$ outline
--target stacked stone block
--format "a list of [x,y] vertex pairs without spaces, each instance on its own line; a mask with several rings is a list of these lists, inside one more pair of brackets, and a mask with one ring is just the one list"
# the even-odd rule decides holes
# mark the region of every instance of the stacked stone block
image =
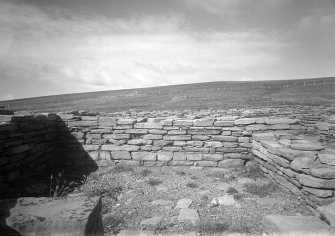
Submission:
[[[273,108],[245,110],[241,109],[214,111],[159,111],[141,112],[131,111],[109,114],[105,113],[99,114],[84,112],[64,112],[56,114],[0,116],[0,149],[1,157],[0,182],[2,186],[1,191],[5,192],[16,181],[40,170],[45,167],[49,154],[54,154],[53,165],[61,170],[67,166],[84,169],[93,165],[112,165],[119,163],[148,166],[179,165],[229,168],[242,166],[253,157],[251,152],[252,146],[252,135],[263,132],[286,131],[296,134],[303,130],[308,128],[296,118],[298,114],[306,114],[293,109]],[[282,117],[276,117],[280,112]]]
[[318,122],[317,124],[318,134],[324,142],[329,143],[335,144],[335,116],[330,116],[329,118],[328,116],[324,122]]
[[256,157],[255,159],[259,164],[268,177],[306,201],[311,207],[316,208],[323,205],[327,205],[334,201],[335,181],[335,149],[324,148],[322,145],[301,139],[294,135],[281,132],[282,133],[263,133],[253,134],[253,153]]
[[298,131],[302,128],[297,119],[270,119],[266,117],[252,118],[243,118],[236,116],[227,116],[217,117],[209,116],[205,118],[195,118],[188,115],[188,119],[176,116],[158,117],[146,117],[130,115],[119,116],[79,116],[68,114],[58,114],[76,139],[89,155],[93,159],[100,165],[107,165],[117,163],[124,163],[130,165],[159,166],[170,165],[177,165],[231,168],[244,166],[245,162],[252,158],[250,151],[252,146],[251,141],[251,134],[259,132],[281,130]]

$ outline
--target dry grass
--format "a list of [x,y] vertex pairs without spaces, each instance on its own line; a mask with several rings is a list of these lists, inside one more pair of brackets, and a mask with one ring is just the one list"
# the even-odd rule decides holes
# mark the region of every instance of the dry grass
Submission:
[[161,180],[152,178],[149,178],[148,183],[150,186],[155,186],[160,184],[163,182]]
[[252,193],[250,194],[256,195],[260,197],[264,197],[278,190],[278,185],[277,187],[274,183],[270,182],[270,183],[264,185],[260,185],[255,183],[248,183],[244,184],[245,188],[245,192]]
[[192,181],[190,181],[186,183],[186,186],[190,188],[197,188],[198,186],[198,184]]
[[118,183],[115,181],[111,181],[112,177],[111,179],[112,174],[105,174],[103,175],[93,174],[86,178],[86,179],[81,187],[79,187],[79,191],[82,191],[85,195],[89,197],[96,196],[108,197],[112,199],[117,199],[117,196],[123,191],[123,187]]
[[140,175],[144,177],[147,177],[150,173],[151,175],[151,171],[148,169],[144,169],[140,171]]
[[122,229],[121,227],[125,224],[125,220],[123,216],[114,214],[110,214],[112,215],[109,215],[103,219],[103,224],[106,229],[110,232],[114,234],[116,234]]
[[[293,215],[297,213],[304,215],[309,214],[303,205],[297,205],[296,198],[286,193],[282,193],[279,189],[276,193],[275,198],[281,197],[282,199],[274,206],[270,208],[255,203],[254,199],[267,194],[272,193],[274,188],[271,184],[258,187],[254,185],[247,184],[246,188],[236,180],[231,183],[234,188],[228,189],[228,193],[234,196],[235,200],[239,200],[240,208],[233,206],[225,206],[211,207],[212,199],[222,195],[222,191],[216,188],[218,182],[211,174],[216,170],[206,169],[198,171],[193,170],[187,167],[182,167],[174,169],[167,167],[152,168],[132,167],[133,171],[120,172],[116,173],[113,168],[101,169],[97,172],[90,175],[80,190],[89,196],[102,196],[104,223],[105,231],[114,234],[123,229],[137,229],[143,219],[149,218],[155,216],[162,216],[163,220],[160,224],[152,228],[158,233],[180,233],[190,231],[198,231],[204,235],[219,235],[224,232],[255,233],[261,232],[260,224],[263,216],[269,214],[276,214]],[[176,217],[178,213],[174,208],[167,210],[163,207],[152,204],[153,200],[161,199],[174,201],[174,205],[180,198],[189,198],[193,200],[193,208],[197,209],[202,222],[199,228],[186,224],[178,222]],[[161,184],[163,180],[167,190],[162,190],[152,187]],[[190,181],[189,176],[194,176],[197,172],[198,181]],[[142,173],[149,176],[143,180]],[[155,176],[163,176],[162,178],[154,177]]]
[[133,168],[132,167],[121,163],[122,164],[117,164],[113,169],[114,172],[117,173],[132,171],[133,171]]
[[207,221],[202,221],[199,226],[199,231],[203,233],[218,233],[223,232],[229,229],[229,225],[227,222],[223,221],[222,222],[215,220],[205,220]]

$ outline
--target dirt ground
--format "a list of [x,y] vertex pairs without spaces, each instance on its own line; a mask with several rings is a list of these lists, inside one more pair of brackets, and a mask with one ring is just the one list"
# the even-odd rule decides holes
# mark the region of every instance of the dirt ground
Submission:
[[[218,168],[183,167],[133,167],[118,165],[114,167],[102,168],[92,174],[86,179],[85,183],[78,191],[90,196],[98,195],[103,197],[103,216],[105,232],[113,235],[123,229],[143,229],[150,230],[163,234],[195,231],[205,235],[218,235],[235,232],[256,235],[261,235],[262,229],[261,223],[263,216],[271,214],[292,215],[312,215],[308,208],[293,195],[278,188],[265,177],[256,165],[250,165],[241,170],[226,170]],[[196,209],[201,222],[194,224],[190,221],[179,221],[180,210],[179,199],[187,199],[186,208]]]

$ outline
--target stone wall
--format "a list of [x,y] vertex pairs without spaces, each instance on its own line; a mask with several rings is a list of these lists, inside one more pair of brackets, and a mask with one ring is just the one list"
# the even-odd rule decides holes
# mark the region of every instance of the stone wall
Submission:
[[[245,118],[241,116],[212,116],[207,113],[205,117],[193,114],[176,115],[167,114],[161,117],[140,113],[113,114],[113,116],[103,116],[92,114],[81,114],[58,113],[70,133],[89,155],[99,165],[106,165],[118,163],[124,163],[130,165],[159,166],[168,165],[192,165],[210,167],[219,167],[226,168],[243,166],[247,160],[252,159],[251,148],[251,135],[258,132],[284,130],[297,133],[302,129],[299,120],[286,118],[269,118],[265,117]],[[65,159],[70,162],[74,155],[70,154]]]
[[227,168],[243,166],[247,161],[253,158],[251,151],[252,145],[252,134],[263,132],[285,131],[297,134],[303,131],[315,130],[317,124],[326,120],[324,115],[327,111],[320,108],[300,107],[284,107],[280,108],[247,109],[185,111],[132,111],[112,113],[68,112],[53,114],[30,114],[0,115],[0,194],[18,185],[19,181],[44,171],[47,164],[58,172],[65,170],[72,175],[81,176],[86,175],[97,169],[98,165],[113,165],[117,163],[123,163],[131,165],[156,166],[169,165],[190,165]]
[[327,143],[334,144],[335,144],[335,116],[330,116],[324,119],[326,120],[323,122],[318,122],[317,125],[318,134],[322,140],[323,141]]
[[320,206],[327,205],[334,201],[335,181],[335,149],[324,148],[322,145],[301,139],[294,135],[281,132],[275,132],[273,133],[263,133],[253,134],[253,153],[256,157],[255,159],[269,178],[276,182],[283,187],[289,190],[295,194],[300,198],[304,199],[310,206],[316,209]]
[[0,195],[5,193],[16,186],[22,180],[28,179],[34,175],[38,174],[45,169],[47,162],[55,147],[56,130],[57,128],[56,124],[57,117],[51,114],[49,115],[27,115],[5,116],[1,116],[0,125]]

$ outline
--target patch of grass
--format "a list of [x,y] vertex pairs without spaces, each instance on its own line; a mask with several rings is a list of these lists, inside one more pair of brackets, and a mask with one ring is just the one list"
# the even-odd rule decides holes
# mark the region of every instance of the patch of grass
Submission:
[[83,192],[87,197],[98,196],[107,197],[116,200],[118,195],[123,191],[123,190],[122,186],[118,183],[112,180],[113,177],[109,175],[104,175],[99,177],[98,179],[96,174],[91,174],[93,175],[88,176],[83,183],[83,185],[79,187],[79,190]]
[[200,199],[203,200],[208,200],[210,198],[206,195],[201,195]]
[[117,173],[132,171],[133,171],[133,168],[132,167],[121,163],[122,164],[117,164],[113,169],[114,172]]
[[147,169],[143,169],[142,171],[141,169],[140,175],[144,176],[142,177],[147,177],[151,172],[151,170]]
[[214,171],[216,172],[207,175],[208,177],[212,177],[218,180],[224,181],[225,179],[225,174],[223,172],[219,171]]
[[261,178],[265,177],[264,172],[260,169],[258,165],[254,164],[245,168],[241,171],[240,176],[249,178],[254,179]]
[[150,186],[155,186],[160,184],[163,182],[161,180],[152,178],[149,178],[148,183]]
[[226,221],[218,222],[217,220],[211,221],[213,220],[205,220],[207,221],[202,221],[199,226],[199,231],[203,233],[218,233],[226,231],[229,227],[229,223],[225,222]]
[[189,177],[191,178],[190,179],[194,180],[198,179],[198,177],[194,175],[193,175]]
[[238,193],[238,192],[235,188],[231,187],[229,187],[226,192],[226,193],[230,195],[234,195]]
[[244,184],[245,188],[245,191],[254,195],[256,195],[260,197],[264,197],[272,193],[273,192],[275,192],[278,188],[274,183],[270,182],[270,183],[264,185],[260,185],[253,183],[248,183]]
[[244,233],[251,233],[252,227],[253,226],[248,223],[248,219],[244,218],[240,217],[234,217],[229,224],[229,230],[233,232]]
[[198,186],[198,184],[192,181],[190,181],[186,183],[186,186],[190,188],[197,188]]
[[104,226],[108,231],[114,233],[112,234],[117,234],[123,228],[121,228],[125,223],[125,221],[123,217],[118,214],[114,214],[112,215],[108,215],[108,216],[104,218],[103,223]]
[[52,173],[50,176],[49,193],[49,197],[64,197],[68,195],[69,193],[73,191],[75,187],[79,185],[79,183],[74,181],[69,182],[65,179],[64,175],[64,171],[62,171],[57,174],[53,175]]
[[234,194],[233,196],[236,201],[239,201],[243,199],[243,194],[238,192],[239,193]]
[[183,171],[178,170],[178,171],[175,172],[177,175],[184,176],[187,174]]

